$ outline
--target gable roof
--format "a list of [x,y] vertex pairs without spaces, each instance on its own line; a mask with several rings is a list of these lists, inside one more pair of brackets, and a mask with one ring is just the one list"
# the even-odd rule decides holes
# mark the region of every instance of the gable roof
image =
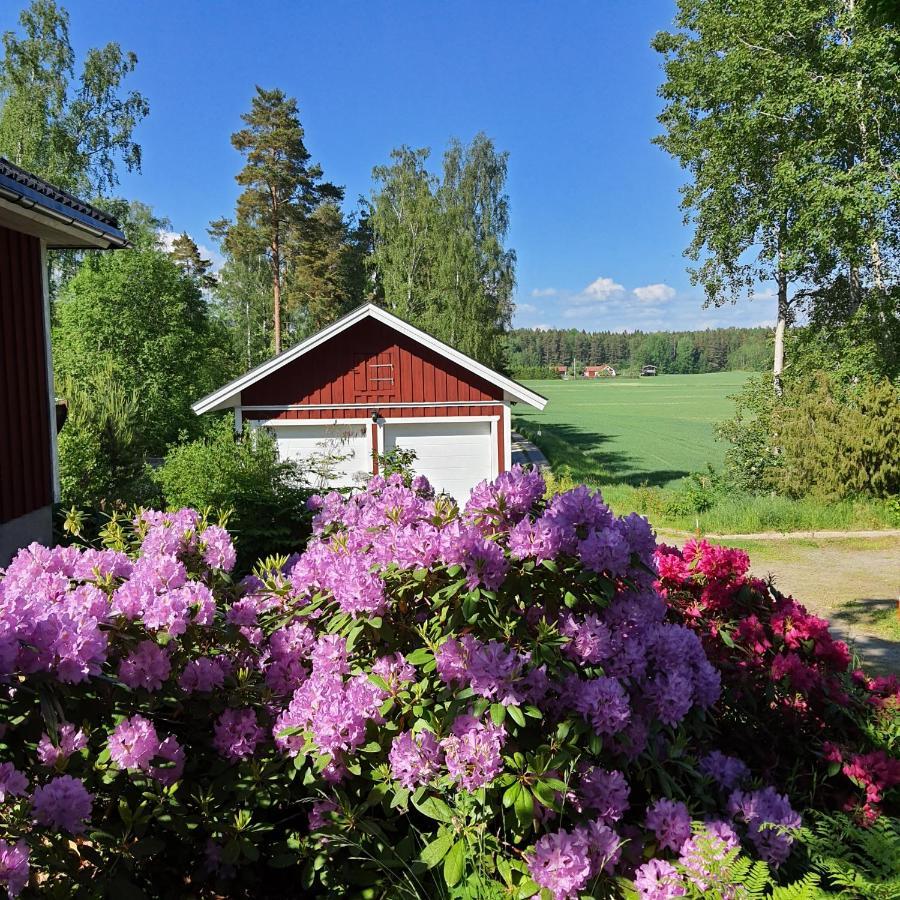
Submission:
[[240,392],[302,356],[358,323],[368,318],[375,319],[501,388],[509,399],[522,402],[541,410],[547,404],[547,399],[513,380],[493,370],[374,304],[370,303],[358,307],[340,319],[286,351],[260,365],[193,404],[192,409],[198,415],[212,411],[230,408],[239,405]]
[[128,243],[115,218],[96,207],[53,185],[0,157],[0,224],[45,238],[50,249],[100,248],[105,249],[126,247]]

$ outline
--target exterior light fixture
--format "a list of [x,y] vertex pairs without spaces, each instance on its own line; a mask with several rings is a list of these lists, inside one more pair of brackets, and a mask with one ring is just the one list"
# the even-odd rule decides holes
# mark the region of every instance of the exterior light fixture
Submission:
[[376,409],[372,411],[371,418],[373,423],[377,423],[379,418],[380,418],[380,414],[379,410]]

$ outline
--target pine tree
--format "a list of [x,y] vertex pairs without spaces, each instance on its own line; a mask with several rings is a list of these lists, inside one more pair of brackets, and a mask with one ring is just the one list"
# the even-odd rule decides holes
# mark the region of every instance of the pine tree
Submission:
[[210,271],[213,265],[211,260],[203,258],[195,241],[186,233],[183,233],[173,240],[169,254],[179,267],[203,289],[209,290],[216,285],[217,279]]
[[324,180],[322,168],[310,162],[311,156],[306,148],[296,100],[288,97],[279,89],[267,90],[257,86],[250,112],[241,115],[246,127],[232,134],[232,144],[246,159],[245,166],[235,178],[244,189],[237,201],[234,223],[224,218],[211,223],[211,233],[220,240],[226,253],[233,258],[244,260],[264,257],[269,265],[272,294],[272,332],[275,354],[282,350],[282,318],[285,281],[292,252],[303,239],[313,211],[323,202],[340,202],[343,198],[343,190]]

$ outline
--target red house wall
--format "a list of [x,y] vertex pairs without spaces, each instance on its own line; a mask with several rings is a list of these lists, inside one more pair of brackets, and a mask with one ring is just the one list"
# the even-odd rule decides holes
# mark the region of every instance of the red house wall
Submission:
[[[241,397],[242,408],[253,407],[255,411],[246,413],[249,418],[310,419],[336,417],[335,407],[348,404],[361,405],[362,409],[340,411],[341,418],[368,418],[367,409],[378,409],[383,417],[468,416],[497,415],[502,403],[502,389],[380,322],[367,318],[243,391]],[[387,372],[390,366],[391,379],[377,383],[366,374]],[[424,403],[441,404],[427,407],[392,405],[405,403]],[[288,409],[284,406],[326,406],[322,409]]]
[[44,315],[40,243],[36,238],[0,227],[0,524],[48,505],[52,499],[52,472]]

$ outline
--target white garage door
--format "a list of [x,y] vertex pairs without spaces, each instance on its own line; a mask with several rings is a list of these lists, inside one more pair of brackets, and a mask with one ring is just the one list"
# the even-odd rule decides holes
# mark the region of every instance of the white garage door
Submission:
[[309,468],[309,482],[318,488],[359,486],[372,472],[372,458],[366,423],[354,424],[308,424],[273,427],[281,459],[296,459]]
[[384,424],[385,452],[395,447],[414,450],[417,454],[413,467],[417,474],[425,475],[437,491],[451,494],[461,505],[467,499],[472,488],[481,481],[493,477],[496,457],[490,422],[449,422],[436,419],[413,424]]

